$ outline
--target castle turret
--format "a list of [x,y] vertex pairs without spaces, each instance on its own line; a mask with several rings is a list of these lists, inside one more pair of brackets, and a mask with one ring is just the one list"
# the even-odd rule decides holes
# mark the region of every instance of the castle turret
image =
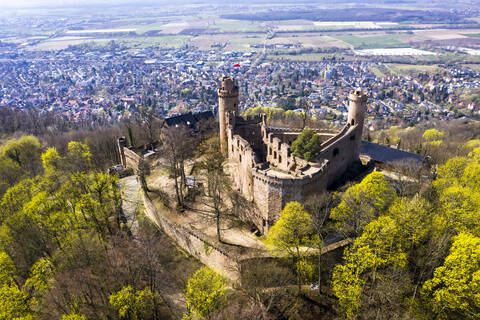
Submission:
[[239,91],[237,86],[233,77],[223,77],[222,80],[221,86],[218,91],[219,105],[218,115],[219,117],[219,125],[220,137],[221,149],[225,156],[228,152],[227,147],[228,143],[227,138],[228,113],[234,112],[235,115],[238,115],[238,101]]
[[349,98],[348,123],[351,126],[356,126],[355,139],[355,157],[358,158],[360,152],[362,137],[364,122],[365,114],[367,106],[367,102],[368,98],[365,92],[358,88],[350,93]]

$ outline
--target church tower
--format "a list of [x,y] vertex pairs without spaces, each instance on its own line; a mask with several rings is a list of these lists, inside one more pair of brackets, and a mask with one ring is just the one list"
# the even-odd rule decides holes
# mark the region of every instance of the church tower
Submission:
[[218,113],[219,121],[220,140],[221,148],[222,153],[226,156],[228,153],[227,147],[228,145],[227,134],[227,130],[228,120],[227,122],[228,113],[234,112],[235,115],[238,116],[238,102],[239,90],[237,86],[233,77],[223,77],[221,81],[221,86],[218,91],[219,107]]
[[367,107],[367,102],[368,98],[365,92],[364,92],[359,88],[350,93],[349,98],[348,123],[348,125],[352,126],[356,126],[355,134],[355,138],[354,153],[356,158],[359,157],[361,145],[365,114]]

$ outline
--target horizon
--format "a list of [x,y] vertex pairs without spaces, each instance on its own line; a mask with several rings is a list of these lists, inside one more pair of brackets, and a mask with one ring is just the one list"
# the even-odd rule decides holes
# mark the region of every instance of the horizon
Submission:
[[[220,0],[177,0],[173,1],[161,0],[146,0],[142,1],[120,0],[84,0],[80,2],[73,0],[21,0],[13,2],[5,0],[0,0],[0,8],[13,9],[35,9],[56,7],[61,8],[79,8],[97,6],[142,6],[171,5],[190,5],[199,4],[203,5],[214,4],[225,4]],[[298,2],[290,0],[244,0],[240,2],[227,4],[230,5],[245,5],[268,4],[272,5],[276,4],[305,5],[327,5],[336,6],[344,4],[355,7],[357,5],[361,4],[373,6],[380,5],[396,7],[398,4],[392,2],[387,0],[357,0],[352,2],[344,0],[337,0],[327,3],[321,0]],[[455,0],[446,4],[439,0],[438,3],[449,6],[453,8],[459,3],[468,3],[472,5],[480,4],[480,1],[476,0],[471,1]],[[401,4],[414,6],[425,4],[425,6],[432,5],[436,1],[430,2],[419,0],[411,1],[400,1]]]

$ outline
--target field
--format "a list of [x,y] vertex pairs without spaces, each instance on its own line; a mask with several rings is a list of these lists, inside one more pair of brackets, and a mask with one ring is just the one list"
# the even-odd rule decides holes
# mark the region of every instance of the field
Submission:
[[447,70],[435,64],[433,65],[408,64],[386,64],[387,68],[395,74],[407,75],[411,75],[416,74],[421,72],[440,73],[441,73]]
[[380,65],[378,66],[372,67],[371,66],[370,71],[374,73],[377,78],[382,78],[390,76],[393,73],[384,65]]
[[385,48],[389,48],[404,47],[407,45],[403,42],[398,40],[403,36],[400,34],[390,34],[388,35],[362,36],[360,35],[345,35],[335,36],[335,38],[344,42],[356,49],[364,49]]
[[312,33],[298,33],[300,34],[287,36],[288,35],[281,35],[276,37],[272,39],[267,40],[267,44],[300,44],[304,47],[321,48],[329,48],[333,47],[340,48],[348,48],[348,45],[342,41],[330,36]]
[[[113,9],[105,17],[92,19],[78,15],[68,21],[68,27],[56,27],[52,24],[34,29],[20,25],[1,29],[0,37],[16,43],[31,43],[27,50],[60,50],[72,45],[93,41],[101,43],[111,40],[115,40],[133,48],[152,46],[175,48],[188,44],[203,50],[211,50],[213,45],[224,45],[223,51],[248,51],[257,50],[250,46],[268,44],[268,54],[276,53],[286,55],[277,57],[296,60],[316,61],[324,56],[315,54],[290,55],[300,49],[311,48],[329,52],[334,48],[362,50],[398,48],[412,48],[411,54],[406,51],[405,55],[426,54],[412,49],[423,49],[442,54],[441,46],[471,47],[480,43],[480,29],[460,27],[458,29],[442,28],[428,16],[424,20],[412,19],[399,19],[382,9],[366,10],[363,14],[349,9],[330,10],[329,8],[314,10],[318,15],[300,11],[295,13],[288,10],[280,10],[283,5],[273,8],[268,5],[251,6],[249,11],[240,6],[237,13],[229,8],[228,14],[222,14],[222,10],[209,6],[172,4],[168,9],[157,8],[155,12],[144,12],[138,15],[135,11],[118,13]],[[442,57],[422,57],[427,61],[437,62]],[[401,15],[420,14],[420,12],[400,11]],[[32,36],[45,36],[44,40],[33,41]],[[287,49],[276,44],[294,45],[294,48]],[[366,57],[377,55],[378,51],[367,52]],[[407,27],[413,30],[385,30],[393,28],[401,29]],[[444,17],[454,17],[455,13],[449,13]],[[463,55],[470,61],[469,55],[464,51]],[[58,12],[59,16],[65,16],[65,12]],[[288,18],[297,14],[301,15],[296,18]],[[271,16],[277,20],[265,19]],[[67,38],[67,36],[78,36],[75,38]],[[271,15],[279,10],[278,15]],[[324,16],[332,19],[320,18]]]
[[77,45],[85,43],[93,42],[101,44],[106,43],[112,39],[97,38],[81,37],[63,37],[61,38],[57,38],[40,43],[27,49],[32,50],[62,50],[67,48],[72,45]]
[[215,34],[211,35],[201,35],[190,38],[189,44],[197,47],[202,50],[209,50],[213,44],[227,44],[225,48],[226,51],[241,51],[245,52],[255,50],[249,45],[254,44],[263,44],[265,39],[264,35],[260,34],[258,35],[254,35],[240,34],[237,36],[233,36],[230,34]]
[[413,48],[377,48],[375,49],[368,49],[356,50],[353,52],[357,55],[366,56],[415,56],[432,55],[436,55],[436,53],[431,51],[421,50]]
[[266,30],[259,23],[247,21],[242,21],[227,19],[223,19],[211,17],[183,16],[181,17],[172,17],[161,19],[152,23],[152,21],[145,21],[148,23],[140,23],[136,24],[132,23],[122,25],[118,28],[125,29],[135,29],[135,32],[139,35],[143,35],[155,32],[163,34],[177,34],[187,29],[191,29],[206,30],[210,33],[239,33],[260,32]]
[[331,58],[338,55],[334,54],[312,53],[310,54],[286,55],[287,54],[279,55],[269,55],[268,58],[270,60],[279,60],[283,59],[295,61],[305,61],[307,62],[320,61],[325,58]]
[[133,48],[142,48],[152,46],[157,46],[165,48],[178,48],[186,44],[188,44],[191,37],[182,35],[173,35],[171,36],[162,36],[146,37],[142,36],[134,37],[127,37],[117,38],[116,41],[127,45]]
[[480,72],[480,64],[465,64],[463,65],[462,66],[462,67]]
[[247,32],[256,32],[265,31],[267,30],[257,22],[245,21],[234,20],[230,19],[216,19],[211,25],[211,27],[219,28],[218,32],[232,32],[236,33]]

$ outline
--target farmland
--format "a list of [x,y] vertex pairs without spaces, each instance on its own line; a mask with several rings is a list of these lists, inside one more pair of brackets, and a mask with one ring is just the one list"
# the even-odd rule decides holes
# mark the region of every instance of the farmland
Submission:
[[399,40],[403,36],[400,34],[396,34],[374,35],[373,36],[369,35],[360,34],[358,35],[344,35],[336,36],[336,39],[340,40],[350,45],[356,49],[365,49],[384,48],[388,48],[403,47],[407,44]]
[[[409,11],[393,10],[386,5],[373,10],[353,10],[348,8],[331,10],[326,6],[318,6],[323,9],[302,10],[291,5],[271,6],[267,4],[263,6],[225,6],[224,10],[218,10],[206,5],[167,6],[169,10],[142,8],[134,8],[131,12],[118,9],[107,12],[103,18],[82,18],[82,14],[75,11],[61,10],[41,11],[41,15],[49,16],[56,22],[35,27],[27,21],[1,28],[0,37],[2,41],[21,44],[28,50],[62,50],[69,46],[93,42],[97,45],[105,44],[113,40],[124,47],[134,49],[149,47],[174,48],[189,46],[204,50],[216,48],[226,51],[250,52],[263,50],[264,44],[270,59],[287,59],[299,61],[316,61],[333,56],[360,59],[390,57],[397,59],[411,59],[429,63],[454,61],[477,62],[478,58],[473,55],[480,46],[480,19],[473,17],[467,20],[457,13],[439,11],[422,17],[421,7]],[[76,15],[67,21],[61,17],[72,13]],[[444,50],[446,46],[458,46],[449,51]]]

